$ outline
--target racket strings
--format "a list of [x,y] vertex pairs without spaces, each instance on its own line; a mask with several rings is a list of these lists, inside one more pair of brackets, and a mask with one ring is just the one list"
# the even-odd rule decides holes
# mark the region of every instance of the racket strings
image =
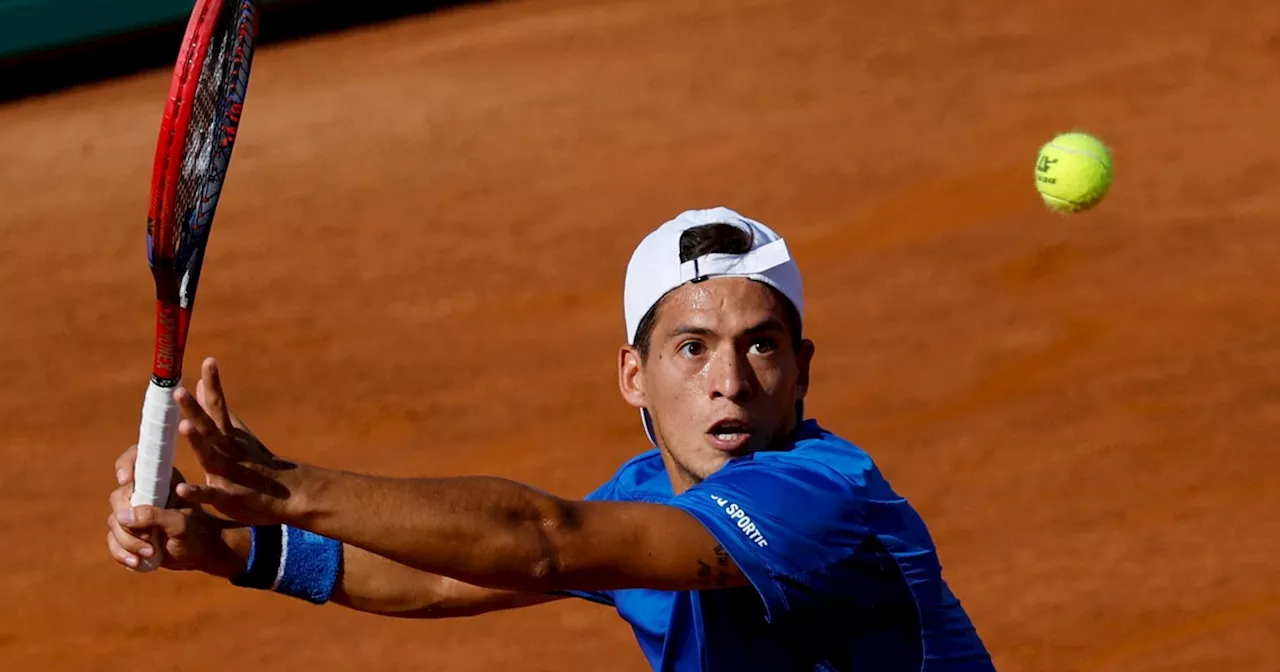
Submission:
[[192,108],[175,202],[177,236],[174,240],[178,271],[181,275],[192,266],[192,255],[203,246],[202,238],[207,234],[207,222],[201,222],[201,200],[209,182],[221,184],[222,176],[216,173],[221,169],[213,159],[221,141],[221,121],[224,115],[223,105],[232,84],[233,52],[237,34],[237,15],[241,2],[229,1],[224,3],[215,21],[212,38],[199,73],[194,95],[191,101]]

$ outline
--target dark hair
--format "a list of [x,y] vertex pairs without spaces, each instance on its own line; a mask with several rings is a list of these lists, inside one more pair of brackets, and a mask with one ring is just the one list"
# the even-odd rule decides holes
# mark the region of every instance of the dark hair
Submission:
[[[714,223],[690,228],[683,232],[679,242],[680,262],[683,263],[713,253],[739,255],[746,254],[752,249],[754,237],[751,231],[728,223]],[[658,310],[665,300],[665,296],[649,309],[639,322],[633,345],[640,354],[642,360],[647,360],[652,332],[656,323]],[[798,350],[801,342],[801,318],[793,303],[773,287],[769,287],[785,307],[785,321],[792,334],[793,348]]]

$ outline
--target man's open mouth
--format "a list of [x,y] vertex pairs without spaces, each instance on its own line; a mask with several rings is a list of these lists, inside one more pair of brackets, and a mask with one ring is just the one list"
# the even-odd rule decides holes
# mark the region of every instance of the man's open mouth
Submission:
[[728,452],[740,451],[751,437],[753,430],[752,426],[746,421],[735,419],[724,419],[717,422],[709,429],[708,434],[715,448]]

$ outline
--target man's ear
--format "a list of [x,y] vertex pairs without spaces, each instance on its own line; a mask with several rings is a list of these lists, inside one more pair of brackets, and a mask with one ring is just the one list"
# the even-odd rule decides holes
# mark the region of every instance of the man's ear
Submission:
[[620,347],[619,356],[619,386],[621,394],[626,402],[636,408],[642,408],[647,406],[647,395],[644,388],[643,369],[643,363],[639,352],[631,345]]
[[802,401],[806,395],[809,387],[810,379],[810,371],[811,363],[815,353],[815,346],[813,342],[807,338],[801,341],[799,352],[797,352],[797,363],[799,374],[797,382],[797,400]]

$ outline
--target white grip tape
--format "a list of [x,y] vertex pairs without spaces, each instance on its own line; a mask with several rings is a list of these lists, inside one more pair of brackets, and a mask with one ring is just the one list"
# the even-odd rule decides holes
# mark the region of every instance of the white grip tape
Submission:
[[[173,398],[174,387],[162,387],[151,381],[145,395],[139,434],[137,457],[134,472],[134,490],[131,500],[132,506],[147,505],[163,508],[167,504],[173,470],[174,449],[180,417],[180,410]],[[163,557],[162,547],[150,558],[141,558],[137,571],[148,572],[159,567]]]

